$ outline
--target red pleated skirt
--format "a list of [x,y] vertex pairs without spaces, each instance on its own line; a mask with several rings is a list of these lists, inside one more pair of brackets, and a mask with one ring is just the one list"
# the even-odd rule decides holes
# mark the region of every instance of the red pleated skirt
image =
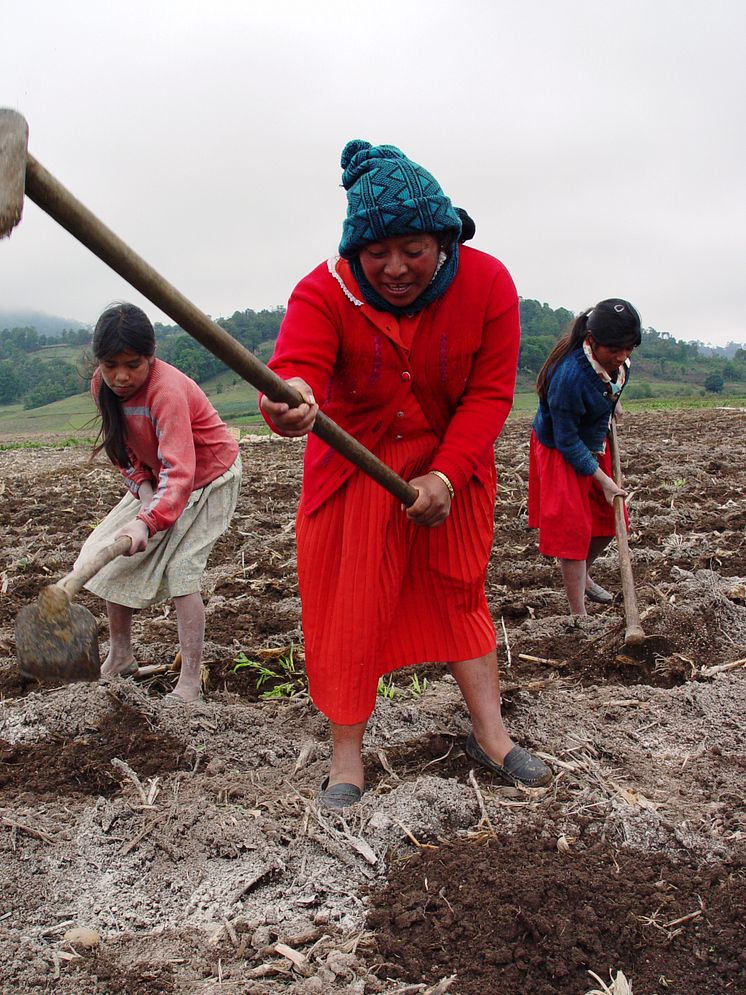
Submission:
[[[299,581],[309,690],[314,703],[335,724],[354,724],[367,720],[374,708],[379,677],[391,671],[414,664],[458,661],[480,657],[495,648],[495,630],[485,597],[485,577],[492,541],[496,478],[493,466],[491,478],[483,484],[474,478],[455,497],[447,522],[433,529],[411,524],[399,501],[359,470],[313,515],[305,515],[301,498],[296,524]],[[438,440],[430,431],[412,438],[383,440],[375,454],[407,480],[428,471]]]
[[[573,560],[585,560],[588,554],[591,538],[615,536],[614,508],[606,501],[602,488],[591,476],[579,475],[557,450],[542,445],[532,430],[529,453],[528,520],[529,528],[539,528],[539,550],[542,555]],[[600,468],[611,477],[612,473],[610,450],[607,445],[605,452],[597,455]],[[625,519],[628,523],[626,508]]]

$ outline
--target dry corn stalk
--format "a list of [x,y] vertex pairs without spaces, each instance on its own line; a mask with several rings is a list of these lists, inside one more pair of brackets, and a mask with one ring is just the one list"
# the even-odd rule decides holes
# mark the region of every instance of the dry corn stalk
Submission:
[[699,674],[706,677],[713,676],[717,674],[726,672],[736,668],[742,667],[746,665],[746,659],[742,658],[728,663],[707,667],[703,666],[699,668]]
[[586,995],[633,995],[631,985],[624,974],[621,970],[617,972],[616,977],[612,977],[610,986],[605,983],[595,972],[589,970],[588,973],[600,984],[601,988],[595,988],[586,993]]

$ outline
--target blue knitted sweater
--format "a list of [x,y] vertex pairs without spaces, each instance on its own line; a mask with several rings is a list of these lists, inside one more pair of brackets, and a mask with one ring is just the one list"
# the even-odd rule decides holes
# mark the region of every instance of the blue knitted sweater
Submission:
[[[609,421],[619,395],[614,396],[609,384],[603,381],[588,361],[581,344],[564,357],[550,372],[546,400],[540,399],[533,427],[539,442],[550,448],[556,448],[580,475],[590,476],[597,470],[598,462],[594,452],[602,452],[609,426]],[[625,384],[629,382],[629,367],[627,367],[627,378]]]

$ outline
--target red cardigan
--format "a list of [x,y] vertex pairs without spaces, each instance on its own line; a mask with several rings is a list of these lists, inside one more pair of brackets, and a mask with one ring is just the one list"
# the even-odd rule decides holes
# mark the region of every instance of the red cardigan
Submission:
[[[332,260],[320,265],[298,284],[290,299],[269,367],[284,379],[299,376],[309,384],[324,413],[372,451],[411,391],[441,441],[431,465],[447,475],[457,492],[474,474],[481,478],[494,459],[493,447],[512,406],[520,340],[518,295],[509,273],[499,260],[475,249],[461,246],[458,272],[448,290],[422,312],[410,351],[400,339],[398,319],[365,303],[346,260]],[[307,442],[304,471],[304,510],[311,514],[356,470],[352,464],[311,433]]]

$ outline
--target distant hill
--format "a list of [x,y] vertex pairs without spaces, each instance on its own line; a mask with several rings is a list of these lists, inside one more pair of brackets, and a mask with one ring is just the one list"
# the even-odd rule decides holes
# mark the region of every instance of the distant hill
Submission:
[[87,323],[74,319],[60,317],[29,309],[10,310],[0,309],[0,330],[7,329],[30,327],[35,328],[39,334],[55,338],[59,337],[64,329],[78,329],[88,327]]
[[[84,366],[82,351],[90,347],[91,327],[80,322],[28,309],[0,310],[0,405],[22,404],[25,410],[42,407],[88,389],[79,372]],[[661,380],[678,384],[682,396],[703,391],[721,393],[727,385],[746,385],[746,347],[733,342],[724,347],[677,340],[668,333],[645,327],[642,332],[642,343],[634,358],[634,381],[630,386],[630,397],[653,397]],[[520,299],[522,335],[517,383],[530,390],[551,349],[573,320],[573,312],[531,299]],[[199,384],[227,371],[223,363],[177,325],[154,324],[159,358],[177,367]],[[270,309],[235,311],[231,317],[217,318],[217,323],[253,354],[265,361],[270,355],[284,315],[284,307]]]

